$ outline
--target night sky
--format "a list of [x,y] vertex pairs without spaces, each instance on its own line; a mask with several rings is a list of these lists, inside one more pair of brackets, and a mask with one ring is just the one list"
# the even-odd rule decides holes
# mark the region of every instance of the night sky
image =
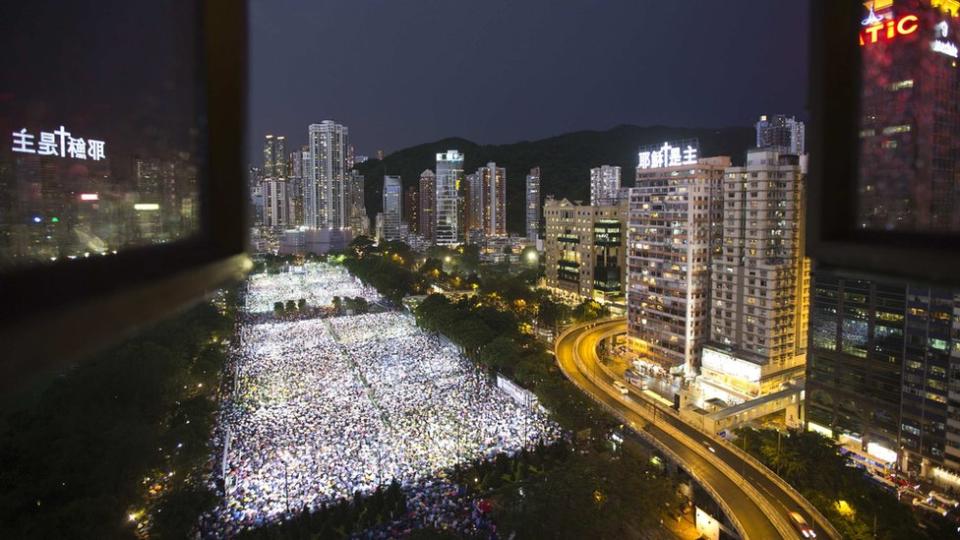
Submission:
[[461,136],[480,143],[505,143],[550,136],[582,129],[605,129],[621,124],[705,127],[753,124],[760,113],[806,114],[808,2],[804,0],[618,0],[596,1],[516,0],[251,0],[250,144],[252,162],[257,165],[264,133],[287,135],[289,150],[305,142],[307,124],[331,118],[347,125],[358,154],[372,155],[381,148],[387,152],[451,136]]

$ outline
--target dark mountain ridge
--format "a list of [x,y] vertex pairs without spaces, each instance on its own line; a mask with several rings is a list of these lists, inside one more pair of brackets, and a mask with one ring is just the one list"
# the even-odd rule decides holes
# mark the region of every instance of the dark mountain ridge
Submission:
[[365,204],[371,218],[382,209],[382,182],[384,174],[401,176],[404,188],[419,183],[419,177],[424,169],[435,169],[436,153],[455,148],[465,155],[464,172],[468,175],[492,160],[507,171],[507,224],[509,232],[524,233],[525,178],[530,169],[537,166],[541,168],[541,202],[547,195],[589,202],[589,170],[600,165],[619,165],[622,169],[622,184],[633,187],[638,149],[642,146],[658,145],[666,141],[679,141],[685,139],[698,139],[702,157],[729,155],[735,164],[743,164],[747,150],[755,145],[755,130],[748,127],[696,128],[621,125],[605,131],[586,130],[568,133],[535,141],[523,141],[507,144],[481,145],[460,137],[452,137],[411,147],[391,153],[382,160],[372,159],[355,167],[366,177]]

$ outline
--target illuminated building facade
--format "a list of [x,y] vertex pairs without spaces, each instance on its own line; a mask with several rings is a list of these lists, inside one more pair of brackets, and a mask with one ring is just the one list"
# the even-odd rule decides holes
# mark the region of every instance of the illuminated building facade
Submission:
[[566,199],[558,200],[548,197],[543,208],[545,225],[544,248],[546,282],[548,287],[565,291],[586,298],[601,300],[612,300],[623,295],[625,283],[626,223],[626,203],[602,206],[591,206],[575,204]]
[[435,223],[434,236],[436,244],[450,246],[462,243],[464,238],[463,221],[463,198],[462,191],[464,187],[463,165],[464,155],[458,151],[452,149],[436,155]]
[[[803,256],[804,194],[805,159],[795,155],[784,154],[772,149],[756,149],[748,152],[745,166],[725,169],[722,191],[722,252],[712,257],[710,341],[704,348],[701,373],[705,379],[740,392],[745,399],[777,391],[787,381],[803,379],[807,346],[809,299],[809,260]],[[708,361],[708,350],[712,351],[710,360],[719,359],[721,354],[738,361],[756,365],[749,378],[740,377],[732,370],[724,369],[725,363]]]
[[540,198],[541,174],[539,166],[531,169],[529,173],[526,177],[525,190],[525,224],[527,241],[531,244],[535,245],[537,241],[539,232],[541,211]]
[[617,204],[620,198],[621,182],[621,167],[617,166],[602,165],[602,166],[590,169],[590,205],[604,205]]
[[305,198],[305,225],[309,228],[341,229],[348,227],[348,209],[345,185],[349,171],[347,166],[348,128],[331,120],[326,120],[318,124],[311,124],[308,129],[308,143],[310,154],[308,165],[311,169],[305,179],[305,191],[309,194]]
[[491,162],[484,167],[479,168],[476,173],[479,179],[481,190],[481,207],[482,213],[480,225],[486,236],[503,236],[507,235],[506,226],[506,172],[504,167],[497,167],[495,163]]
[[383,189],[382,238],[386,240],[391,241],[400,239],[400,227],[402,212],[402,182],[400,176],[392,176],[386,175],[383,181]]
[[695,373],[703,344],[710,334],[708,329],[711,262],[721,249],[722,227],[722,201],[724,170],[732,165],[729,157],[698,158],[698,149],[694,141],[674,145],[666,143],[660,148],[640,149],[636,186],[629,191],[628,241],[628,332],[633,346],[652,361],[670,369],[682,367],[689,374]]
[[418,185],[414,184],[406,188],[404,192],[403,211],[403,222],[407,224],[410,233],[418,234],[420,222],[419,215],[419,192]]
[[419,203],[420,207],[419,216],[420,222],[419,233],[427,242],[435,242],[435,234],[436,182],[436,176],[432,170],[426,169],[421,173],[419,181]]
[[960,71],[958,67],[958,46],[960,42],[960,24],[956,15],[956,2],[921,0],[885,1],[869,2],[860,35],[862,62],[861,151],[858,190],[858,226],[863,229],[926,232],[960,232],[960,185],[955,174],[960,164],[960,107]]

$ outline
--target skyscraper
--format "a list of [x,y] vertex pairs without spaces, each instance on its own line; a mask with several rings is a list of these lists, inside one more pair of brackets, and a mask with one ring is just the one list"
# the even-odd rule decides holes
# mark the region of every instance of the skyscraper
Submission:
[[526,177],[526,186],[525,191],[526,197],[525,216],[526,236],[529,243],[535,244],[537,240],[540,221],[540,167],[534,167]]
[[303,155],[302,151],[298,150],[288,154],[287,169],[287,194],[288,208],[287,227],[293,226],[294,227],[303,223],[303,178],[302,174],[303,168]]
[[479,168],[476,173],[479,178],[481,189],[481,197],[482,217],[480,223],[485,235],[490,236],[506,236],[506,172],[504,167],[496,167],[496,163],[490,162],[484,167]]
[[692,142],[640,150],[636,187],[629,191],[628,256],[628,330],[633,344],[650,359],[668,368],[683,366],[688,373],[693,373],[698,364],[701,348],[709,333],[708,327],[711,259],[720,248],[721,236],[722,185],[724,169],[730,166],[730,157],[697,158],[697,146]]
[[[783,383],[802,377],[806,358],[809,302],[809,260],[804,256],[803,229],[804,172],[800,157],[781,153],[774,149],[756,149],[748,152],[746,166],[727,168],[723,182],[723,251],[712,260],[710,339],[703,352],[702,374],[741,394],[753,397],[780,389]],[[737,369],[742,365],[751,369]]]
[[607,205],[616,204],[620,197],[621,177],[621,167],[617,166],[602,165],[602,167],[592,168],[590,172],[591,177],[590,182],[590,203],[592,206],[599,205]]
[[400,240],[400,227],[402,211],[402,182],[400,176],[392,176],[386,175],[383,181],[383,238],[387,240]]
[[420,196],[418,184],[414,184],[407,187],[404,192],[403,211],[404,211],[403,220],[408,226],[410,233],[420,233],[420,227],[419,219],[420,213]]
[[762,115],[756,125],[756,148],[768,148],[777,150],[784,154],[801,155],[805,154],[805,127],[803,122],[797,120],[793,117],[788,117],[784,115],[776,115],[770,116]]
[[464,234],[462,220],[462,210],[461,185],[463,181],[463,166],[464,156],[458,151],[452,149],[436,155],[436,187],[435,242],[439,245],[456,245],[463,241]]
[[348,226],[348,220],[345,184],[349,171],[347,165],[348,128],[331,120],[326,120],[318,124],[310,124],[308,132],[311,174],[306,178],[305,187],[306,191],[312,194],[312,201],[307,197],[308,204],[305,211],[306,225],[311,228],[325,229],[341,229]]
[[484,217],[483,198],[483,187],[479,171],[465,176],[464,182],[465,186],[462,190],[463,194],[463,201],[464,213],[463,225],[466,236],[473,231],[481,231],[483,228]]
[[436,220],[435,216],[436,200],[436,176],[432,170],[426,169],[421,173],[419,181],[420,226],[419,233],[429,242],[435,241],[435,230]]
[[279,178],[266,178],[262,184],[262,192],[264,201],[263,208],[263,226],[278,229],[285,228],[288,224],[288,220],[289,204],[287,194],[287,181]]

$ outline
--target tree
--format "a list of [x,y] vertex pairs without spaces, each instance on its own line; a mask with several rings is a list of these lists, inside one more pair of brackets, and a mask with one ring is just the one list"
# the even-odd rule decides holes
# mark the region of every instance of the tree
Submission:
[[293,300],[288,300],[286,303],[285,307],[286,311],[287,311],[291,312],[296,310],[296,302]]
[[300,310],[305,310],[306,306],[306,299],[302,298],[298,300],[297,305],[297,309]]
[[274,303],[274,310],[275,314],[281,314],[284,310],[284,303],[279,301]]

